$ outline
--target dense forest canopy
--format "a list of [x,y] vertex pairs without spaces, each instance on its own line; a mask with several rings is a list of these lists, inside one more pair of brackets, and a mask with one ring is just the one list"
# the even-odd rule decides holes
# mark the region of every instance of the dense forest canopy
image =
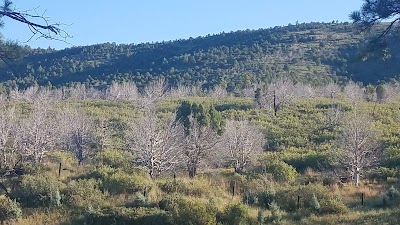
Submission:
[[[297,82],[303,82],[315,85],[325,84],[333,80],[342,82],[350,79],[366,83],[376,83],[398,77],[398,42],[393,42],[388,51],[378,57],[369,57],[363,53],[367,35],[355,32],[354,25],[347,23],[339,23],[334,21],[331,23],[304,23],[266,29],[238,31],[188,39],[154,43],[124,44],[107,43],[94,45],[69,48],[63,50],[45,49],[33,49],[28,46],[23,47],[25,55],[21,60],[15,61],[11,66],[2,66],[0,80],[3,92],[8,88],[24,88],[33,85],[63,86],[78,82],[94,87],[104,88],[113,82],[132,81],[140,88],[155,78],[164,77],[172,87],[179,84],[199,86],[205,90],[221,84],[229,91],[234,91],[253,84],[269,82],[278,77],[288,77]],[[376,30],[383,29],[383,26],[377,26]]]

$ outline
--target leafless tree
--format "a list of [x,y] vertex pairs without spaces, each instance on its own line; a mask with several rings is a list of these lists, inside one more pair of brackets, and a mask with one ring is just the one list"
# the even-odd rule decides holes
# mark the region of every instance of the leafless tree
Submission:
[[211,162],[210,157],[214,155],[216,144],[220,142],[220,138],[218,134],[209,127],[202,125],[194,118],[190,116],[190,123],[189,132],[186,136],[185,156],[189,175],[192,178],[196,176],[199,168],[207,165]]
[[226,89],[226,88],[221,85],[218,85],[211,89],[210,93],[209,91],[209,96],[215,98],[224,98],[228,97],[228,93]]
[[106,98],[110,100],[134,100],[138,99],[139,95],[138,90],[136,86],[133,82],[125,82],[121,83],[113,82],[112,83],[106,91]]
[[268,85],[261,99],[261,106],[272,108],[276,117],[278,111],[285,105],[292,103],[298,99],[310,96],[313,94],[309,88],[301,84],[295,84],[290,80],[286,78],[281,78],[274,81]]
[[102,151],[108,147],[111,146],[111,138],[112,134],[111,129],[109,125],[109,121],[105,118],[103,117],[99,119],[97,127],[97,135],[98,143],[100,146],[100,151]]
[[186,97],[191,96],[199,96],[195,93],[197,92],[192,89],[196,87],[191,87],[185,86],[181,84],[180,83],[177,87],[171,88],[168,94],[169,97],[178,98]]
[[93,149],[92,148],[95,142],[95,125],[93,119],[87,115],[74,109],[70,108],[64,108],[58,113],[57,117],[60,124],[60,134],[61,142],[66,150],[74,154],[80,165],[87,157],[91,155]]
[[341,151],[339,153],[337,159],[344,167],[348,169],[350,174],[355,184],[359,184],[359,176],[363,171],[379,162],[381,154],[381,149],[379,140],[376,131],[373,130],[372,119],[365,113],[358,112],[355,108],[351,113],[344,118],[344,125],[342,134],[337,137],[337,143]]
[[364,99],[364,88],[352,81],[348,82],[350,83],[347,83],[343,90],[343,93],[347,99],[351,102],[353,106],[357,105],[358,103]]
[[331,82],[327,84],[328,85],[318,87],[316,91],[317,95],[317,96],[322,97],[328,98],[335,99],[339,97],[341,92],[341,87],[337,84],[333,82]]
[[51,152],[56,144],[57,136],[57,124],[54,116],[50,109],[48,102],[40,101],[42,102],[37,101],[33,103],[33,109],[31,114],[26,118],[21,120],[21,122],[18,128],[16,139],[17,139],[16,143],[19,148],[26,157],[26,159],[31,160],[36,163],[41,162],[47,153]]
[[134,155],[137,163],[146,167],[149,171],[150,176],[154,178],[164,172],[173,170],[183,162],[183,149],[184,131],[182,125],[174,122],[173,118],[169,118],[165,120],[159,119],[155,113],[148,111],[143,117],[136,121],[131,121],[130,124],[131,129],[128,135],[130,143],[130,148]]
[[234,120],[228,120],[226,124],[225,131],[222,137],[222,141],[220,145],[219,144],[219,149],[222,150],[221,155],[224,160],[232,163],[234,167],[236,172],[240,173],[251,161],[253,159],[261,155],[263,151],[262,146],[263,148],[264,138],[262,132],[253,124],[252,124],[247,120],[236,121]]
[[7,104],[4,99],[0,100],[0,112],[1,110],[0,117],[0,150],[1,158],[2,162],[0,168],[4,168],[8,166],[10,162],[10,160],[7,156],[13,155],[6,149],[9,147],[10,141],[14,132],[14,130],[16,127],[16,116],[15,107],[13,107],[7,106]]
[[341,106],[334,106],[327,109],[327,111],[325,113],[325,128],[332,131],[337,127],[341,126],[343,123],[344,112]]
[[141,103],[142,107],[147,109],[152,107],[162,98],[166,95],[167,91],[167,85],[164,78],[160,78],[150,82],[143,90],[142,94]]

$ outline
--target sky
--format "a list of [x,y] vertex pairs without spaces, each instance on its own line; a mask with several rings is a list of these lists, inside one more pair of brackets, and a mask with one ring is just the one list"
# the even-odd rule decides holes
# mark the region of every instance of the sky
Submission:
[[137,43],[182,39],[239,30],[266,28],[291,24],[307,22],[329,22],[338,20],[342,22],[349,21],[349,14],[361,7],[363,0],[234,0],[146,0],[139,1],[135,0],[117,0],[113,1],[95,0],[12,0],[15,8],[21,11],[28,10],[33,10],[50,18],[50,22],[60,22],[66,25],[61,26],[72,38],[67,39],[68,43],[34,38],[27,42],[32,35],[27,26],[4,18],[5,27],[0,30],[4,37],[11,40],[17,40],[20,44],[44,48],[50,47],[58,49],[109,42],[124,43]]

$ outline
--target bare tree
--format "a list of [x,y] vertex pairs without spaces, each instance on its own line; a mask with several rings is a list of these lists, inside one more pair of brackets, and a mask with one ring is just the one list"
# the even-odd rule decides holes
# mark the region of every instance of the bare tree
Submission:
[[236,172],[240,173],[251,161],[253,159],[261,155],[263,151],[262,147],[263,147],[264,138],[262,132],[253,124],[252,124],[247,120],[236,121],[234,120],[229,120],[226,124],[225,132],[222,137],[222,141],[219,149],[223,150],[221,155],[224,160],[232,163],[234,167]]
[[145,113],[145,115],[137,121],[131,121],[130,124],[131,130],[128,135],[130,143],[130,148],[134,155],[138,164],[146,167],[149,171],[149,175],[154,178],[164,172],[173,170],[174,169],[183,162],[183,148],[184,130],[182,125],[174,122],[173,118],[169,118],[165,120],[158,119],[155,113],[150,111]]
[[168,94],[169,97],[179,98],[191,96],[198,96],[196,90],[192,90],[195,88],[194,86],[192,87],[185,86],[181,84],[180,84],[176,86],[178,87],[171,88],[171,89]]
[[0,100],[0,112],[1,110],[0,117],[0,150],[1,158],[2,162],[0,168],[6,168],[9,164],[10,160],[8,156],[12,155],[7,149],[14,130],[15,128],[16,121],[15,108],[13,107],[8,107],[6,102],[4,100]]
[[106,98],[110,100],[134,100],[138,99],[139,95],[138,90],[136,86],[133,82],[125,82],[121,83],[113,82],[112,83],[106,91]]
[[58,120],[61,126],[59,132],[60,132],[61,142],[66,150],[74,154],[80,165],[87,157],[91,155],[92,146],[94,145],[95,141],[95,125],[93,120],[89,116],[74,109],[69,108],[65,108],[57,114]]
[[147,108],[147,109],[152,107],[162,98],[166,95],[167,89],[167,85],[164,78],[160,78],[150,82],[144,89],[142,93],[141,103],[143,108]]
[[317,90],[317,95],[321,97],[329,98],[334,99],[338,98],[341,92],[341,87],[337,84],[333,82],[331,82],[327,84],[328,85],[318,87]]
[[209,93],[209,96],[215,98],[224,98],[228,97],[228,93],[226,89],[226,88],[221,85],[219,85],[215,86]]
[[16,139],[17,146],[22,150],[22,154],[26,155],[26,159],[31,160],[34,162],[41,162],[47,153],[51,152],[56,144],[57,136],[57,124],[54,116],[50,109],[48,102],[40,101],[42,102],[37,101],[33,103],[33,110],[31,114],[26,118],[22,120],[18,128]]
[[373,130],[372,119],[365,113],[359,113],[356,108],[352,113],[348,115],[344,118],[344,125],[342,134],[337,137],[337,143],[341,151],[339,153],[337,158],[341,164],[347,168],[355,184],[359,184],[359,176],[363,171],[379,162],[381,154],[380,142],[379,142],[376,131]]
[[274,81],[268,85],[265,91],[263,96],[261,98],[261,106],[266,106],[272,108],[276,117],[278,111],[285,105],[292,103],[298,99],[303,97],[312,96],[312,91],[311,87],[307,88],[301,84],[295,84],[290,80],[286,78],[281,78]]
[[185,153],[188,171],[191,178],[196,176],[199,168],[208,165],[211,161],[208,159],[214,154],[211,154],[215,151],[215,147],[218,142],[220,142],[220,138],[217,133],[207,126],[201,125],[194,117],[190,117],[189,133],[186,137],[186,144]]
[[353,106],[357,105],[358,103],[364,99],[364,88],[352,81],[351,81],[344,87],[343,92],[346,98],[351,102]]

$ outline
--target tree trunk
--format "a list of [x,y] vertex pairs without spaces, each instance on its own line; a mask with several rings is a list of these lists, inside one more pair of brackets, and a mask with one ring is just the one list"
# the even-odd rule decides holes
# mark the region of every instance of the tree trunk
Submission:
[[197,166],[193,165],[189,165],[188,168],[189,176],[190,178],[194,178],[197,174]]

